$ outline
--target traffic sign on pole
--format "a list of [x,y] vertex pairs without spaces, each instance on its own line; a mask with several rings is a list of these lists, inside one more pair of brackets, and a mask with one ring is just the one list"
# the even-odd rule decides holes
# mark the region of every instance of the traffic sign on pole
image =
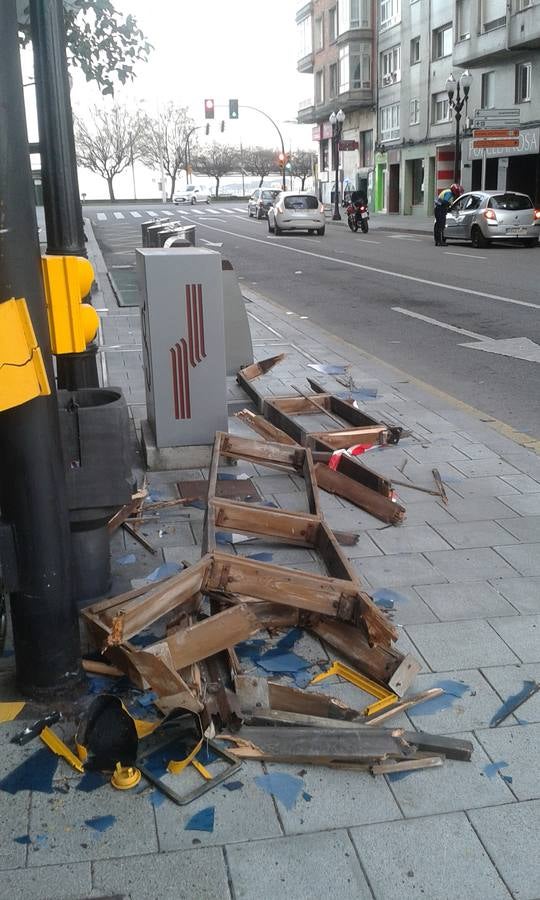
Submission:
[[505,109],[476,109],[473,119],[473,128],[506,128],[519,127],[520,123],[520,112],[519,107]]
[[519,128],[487,128],[482,129],[473,129],[473,148],[478,149],[501,148],[515,148],[519,146]]

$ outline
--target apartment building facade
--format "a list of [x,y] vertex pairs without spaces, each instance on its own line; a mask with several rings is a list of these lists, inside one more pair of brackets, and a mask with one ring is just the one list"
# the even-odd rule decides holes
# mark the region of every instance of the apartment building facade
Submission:
[[[298,120],[317,122],[313,137],[319,140],[321,175],[328,163],[330,127],[327,113],[341,106],[347,114],[343,135],[359,141],[359,151],[342,154],[344,180],[354,177],[356,187],[360,179],[369,187],[370,204],[374,210],[414,215],[430,214],[436,192],[454,178],[455,124],[446,89],[446,81],[451,72],[456,80],[466,68],[472,76],[467,113],[471,120],[476,109],[519,107],[521,120],[520,145],[512,150],[487,150],[486,188],[523,190],[540,203],[540,0],[377,0],[363,21],[372,23],[371,59],[370,86],[358,107],[353,102],[361,99],[349,94],[347,107],[342,102],[340,48],[348,41],[360,41],[358,35],[342,30],[339,19],[342,3],[337,5],[337,38],[320,48],[327,35],[318,33],[311,59],[315,93],[312,107],[300,111]],[[466,189],[480,188],[482,152],[473,150],[468,120],[463,109],[461,181]],[[317,30],[336,4],[316,0],[302,9],[312,16],[311,27]],[[342,16],[356,12],[357,5],[345,0]],[[338,85],[332,79],[329,68],[337,62]],[[366,145],[373,150],[368,157],[365,152]]]
[[298,122],[313,124],[313,139],[318,145],[318,180],[320,196],[324,202],[330,202],[334,191],[336,161],[333,157],[332,130],[329,120],[331,113],[342,109],[346,116],[341,139],[357,141],[358,150],[338,152],[340,192],[345,188],[366,188],[373,182],[374,160],[374,132],[376,121],[375,96],[375,83],[376,75],[374,41],[376,10],[374,0],[312,0],[298,10],[296,18],[298,37],[298,70],[311,76],[312,94],[301,106],[298,113]]

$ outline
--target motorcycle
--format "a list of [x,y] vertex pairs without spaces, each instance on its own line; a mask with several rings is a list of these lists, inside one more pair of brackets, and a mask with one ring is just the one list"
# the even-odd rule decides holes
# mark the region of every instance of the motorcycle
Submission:
[[351,231],[357,232],[359,227],[360,227],[363,233],[367,233],[369,229],[369,214],[367,206],[361,202],[353,203],[351,202],[347,208],[347,214],[348,224]]

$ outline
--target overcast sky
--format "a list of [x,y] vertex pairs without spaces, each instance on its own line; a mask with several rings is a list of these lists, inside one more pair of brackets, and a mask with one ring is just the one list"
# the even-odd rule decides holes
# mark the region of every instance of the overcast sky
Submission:
[[[312,78],[296,71],[296,35],[295,14],[302,0],[274,0],[270,4],[261,0],[122,0],[114,0],[116,7],[126,14],[132,13],[154,48],[147,64],[138,64],[136,81],[124,87],[119,86],[115,98],[117,102],[154,112],[170,100],[187,107],[195,122],[204,123],[204,98],[213,98],[216,105],[215,127],[208,140],[215,138],[236,145],[240,143],[278,147],[278,136],[271,124],[260,114],[242,108],[243,104],[261,108],[276,120],[283,134],[286,148],[311,147],[311,126],[292,125],[286,120],[295,120],[299,101],[311,94]],[[72,95],[74,113],[84,116],[90,106],[109,102],[75,70]],[[90,196],[106,196],[106,183],[81,169],[80,188]],[[136,172],[138,196],[157,193],[151,175],[138,168]],[[126,173],[117,179],[118,196],[132,197],[131,174]],[[228,101],[236,97],[240,103],[239,121],[228,120]],[[222,136],[219,131],[220,118],[226,119],[226,130]]]

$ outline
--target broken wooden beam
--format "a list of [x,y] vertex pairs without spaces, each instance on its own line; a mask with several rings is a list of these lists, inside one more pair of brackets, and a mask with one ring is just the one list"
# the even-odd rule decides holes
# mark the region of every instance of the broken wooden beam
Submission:
[[395,502],[349,477],[338,470],[334,470],[318,462],[315,466],[315,473],[318,486],[327,491],[343,498],[363,509],[375,517],[389,524],[397,524],[404,520],[406,510],[399,503]]

